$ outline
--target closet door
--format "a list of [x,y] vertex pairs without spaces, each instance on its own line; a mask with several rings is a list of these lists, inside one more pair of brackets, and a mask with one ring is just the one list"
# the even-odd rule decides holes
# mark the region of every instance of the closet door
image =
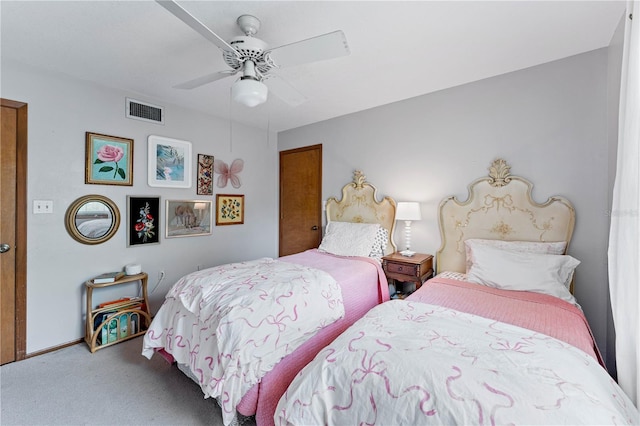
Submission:
[[280,152],[280,179],[279,250],[279,257],[300,252],[320,246],[322,231],[322,145],[314,145],[307,147],[299,148]]

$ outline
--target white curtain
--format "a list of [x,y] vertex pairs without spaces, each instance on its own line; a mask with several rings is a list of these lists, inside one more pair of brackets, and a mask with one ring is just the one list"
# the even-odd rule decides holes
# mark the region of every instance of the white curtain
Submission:
[[616,333],[616,355],[618,382],[634,403],[639,407],[640,383],[640,315],[640,159],[640,40],[640,1],[627,1],[624,42],[620,100],[617,168],[613,193],[613,198],[608,256],[609,266],[609,282],[613,316]]

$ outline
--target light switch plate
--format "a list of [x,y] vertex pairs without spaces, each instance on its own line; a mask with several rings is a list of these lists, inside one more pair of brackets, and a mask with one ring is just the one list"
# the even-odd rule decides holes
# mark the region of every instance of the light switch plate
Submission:
[[53,201],[51,200],[34,200],[33,205],[33,213],[36,214],[48,214],[53,213]]

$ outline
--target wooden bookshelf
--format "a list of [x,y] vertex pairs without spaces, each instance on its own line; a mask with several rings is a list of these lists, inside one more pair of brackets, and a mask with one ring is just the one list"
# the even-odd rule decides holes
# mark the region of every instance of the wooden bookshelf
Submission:
[[[96,284],[91,280],[85,281],[86,291],[86,318],[85,341],[92,353],[98,350],[112,345],[144,334],[151,322],[151,318],[147,292],[148,275],[144,272],[136,275],[127,275],[113,282]],[[93,302],[93,290],[129,283],[136,281],[141,281],[142,296],[128,298],[103,307],[95,306]]]

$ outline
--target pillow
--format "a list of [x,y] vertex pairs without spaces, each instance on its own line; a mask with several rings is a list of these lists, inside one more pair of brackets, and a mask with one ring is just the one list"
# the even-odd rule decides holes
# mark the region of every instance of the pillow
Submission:
[[327,225],[325,234],[318,249],[332,254],[344,256],[360,256],[367,257],[371,253],[378,229],[380,228],[380,224],[371,224],[344,222],[332,222]]
[[524,253],[539,254],[548,254],[561,255],[565,253],[566,245],[566,241],[556,242],[540,242],[518,241],[488,240],[490,239],[470,239],[465,241],[466,261],[466,272],[468,272],[473,262],[473,249],[479,245],[495,247],[500,249]]
[[467,275],[462,273],[451,271],[443,271],[436,276],[439,278],[445,278],[460,281],[468,281],[467,279]]
[[476,246],[474,250],[474,262],[467,276],[467,280],[473,282],[491,287],[508,290],[527,291],[551,295],[562,299],[577,306],[576,298],[569,292],[567,283],[570,283],[575,269],[581,262],[576,259],[567,255],[534,254],[503,250],[488,246]]
[[386,250],[389,237],[389,234],[386,228],[380,226],[377,230],[373,245],[370,252],[369,257],[378,258],[382,258],[384,255]]

